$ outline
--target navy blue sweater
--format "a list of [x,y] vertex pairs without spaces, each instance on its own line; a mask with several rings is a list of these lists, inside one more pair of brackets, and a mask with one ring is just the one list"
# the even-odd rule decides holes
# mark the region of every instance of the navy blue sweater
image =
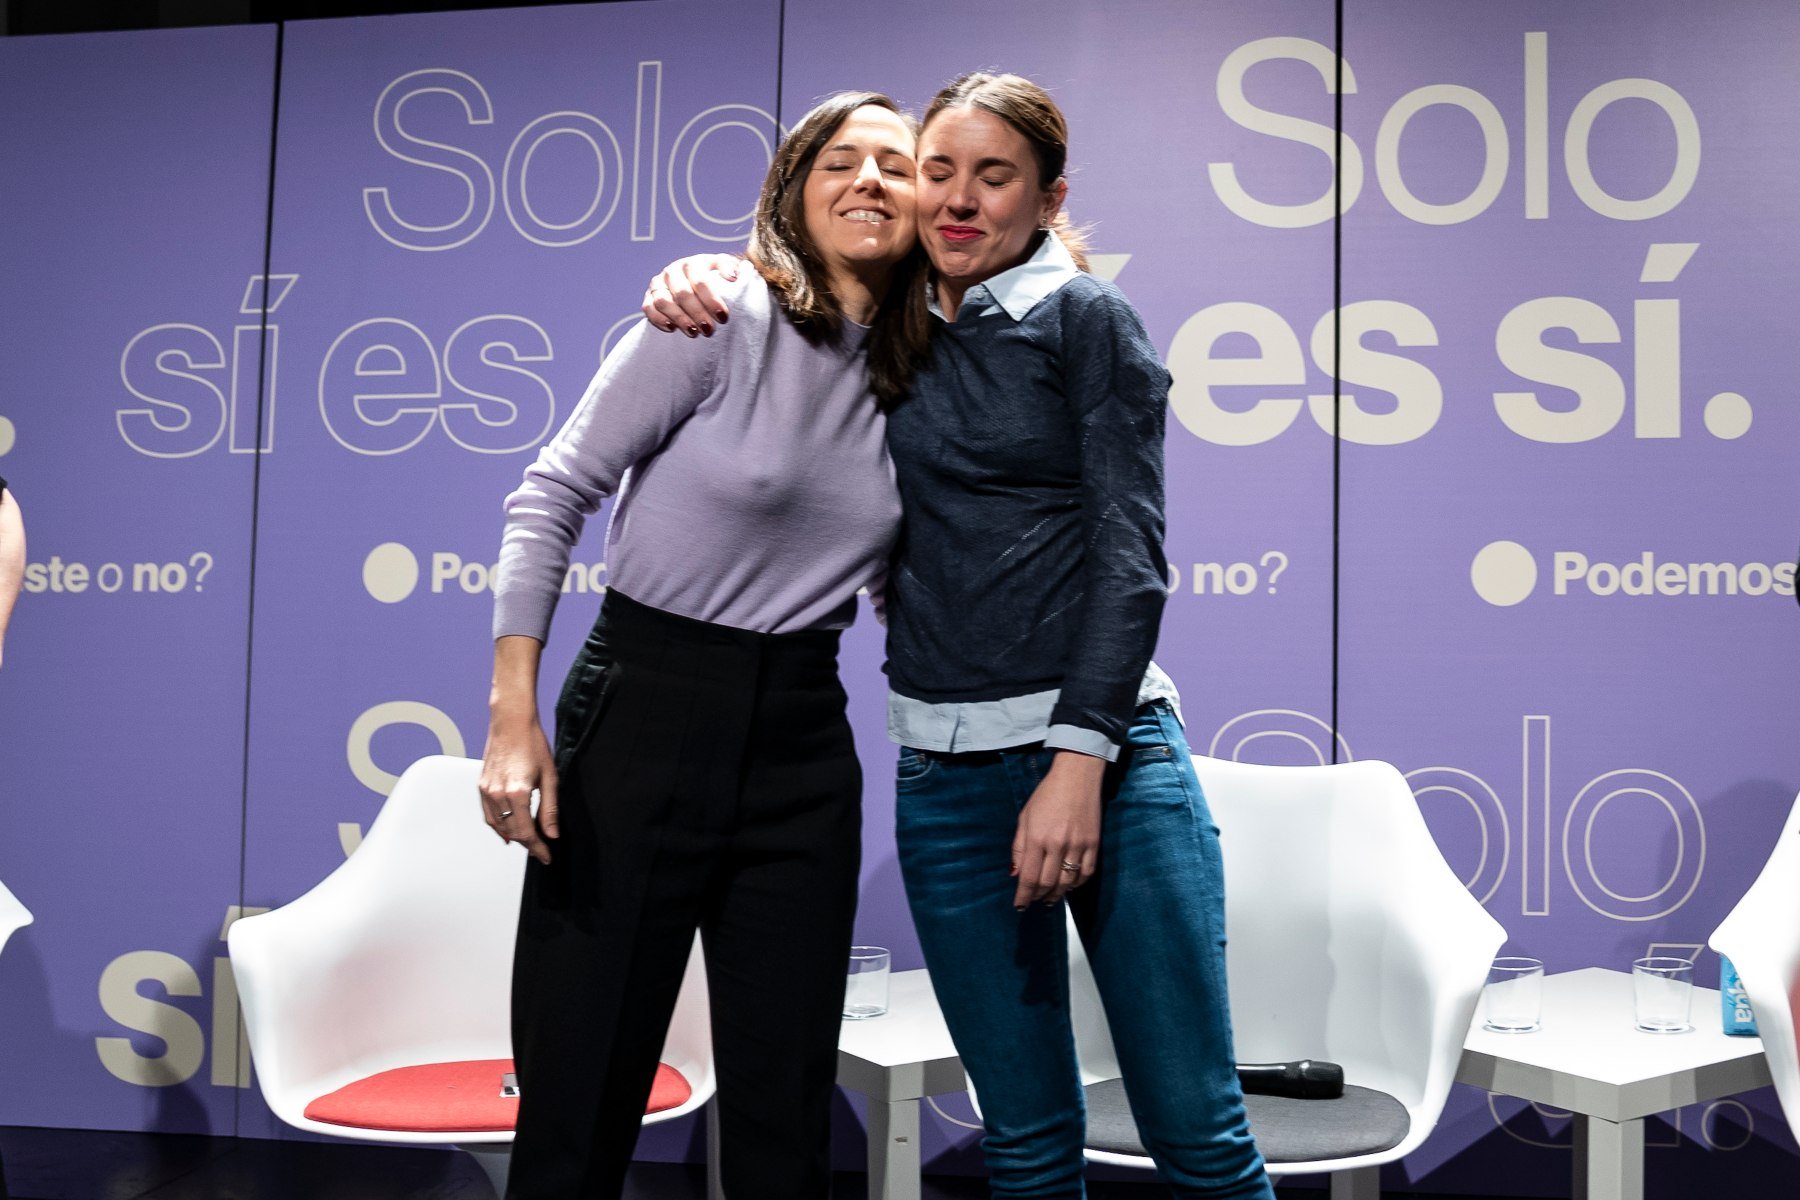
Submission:
[[1169,377],[1132,306],[1113,285],[1082,273],[1031,307],[1022,320],[966,297],[955,322],[935,325],[930,364],[916,376],[911,395],[890,414],[887,434],[905,512],[888,587],[888,675],[894,692],[931,703],[995,700],[1061,689],[1050,723],[1078,726],[1122,743],[1156,639],[1167,587],[1163,550],[1163,449]]

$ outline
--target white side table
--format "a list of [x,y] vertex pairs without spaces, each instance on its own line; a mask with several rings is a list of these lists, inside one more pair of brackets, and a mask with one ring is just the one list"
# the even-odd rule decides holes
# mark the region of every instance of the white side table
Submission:
[[1768,1085],[1772,1081],[1759,1038],[1725,1036],[1720,1029],[1720,996],[1716,990],[1695,986],[1692,999],[1692,1031],[1680,1034],[1648,1034],[1635,1029],[1632,977],[1627,973],[1594,967],[1545,977],[1541,1029],[1529,1034],[1499,1034],[1482,1029],[1478,1018],[1465,1043],[1456,1080],[1495,1092],[1571,1110],[1574,1114],[1574,1200],[1642,1200],[1644,1189],[1644,1118],[1657,1113]]
[[868,1182],[870,1200],[919,1200],[921,1179],[919,1098],[967,1090],[966,1078],[935,998],[926,969],[893,973],[890,978],[889,1012],[881,1017],[843,1022],[840,1036],[837,1083],[868,1097]]

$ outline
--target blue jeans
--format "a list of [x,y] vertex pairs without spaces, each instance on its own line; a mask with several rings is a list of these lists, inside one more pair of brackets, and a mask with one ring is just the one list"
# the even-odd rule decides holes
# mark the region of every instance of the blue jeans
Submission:
[[[1166,703],[1141,707],[1104,785],[1102,842],[1097,876],[1068,896],[1097,980],[1140,1137],[1175,1196],[1274,1200],[1263,1162],[1249,1131],[1233,1055],[1226,991],[1223,878],[1217,835],[1191,764],[1184,735]],[[1015,912],[1010,855],[1018,814],[1048,770],[1054,751],[1027,749],[943,755],[902,748],[898,770],[898,848],[911,909],[940,1005],[982,1108],[987,1130],[983,1143],[994,1196],[1082,1199],[1085,1109],[1070,1021],[1065,914],[1060,905]]]

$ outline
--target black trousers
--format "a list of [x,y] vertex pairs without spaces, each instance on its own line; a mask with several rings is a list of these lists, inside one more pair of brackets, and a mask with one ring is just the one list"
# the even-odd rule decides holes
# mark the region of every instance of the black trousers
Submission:
[[829,1193],[829,1110],[859,871],[861,777],[836,668],[837,632],[759,635],[662,612],[610,591],[556,710],[562,832],[548,865],[528,864],[514,967],[513,1036],[522,1094],[508,1200],[611,1200],[620,1194],[696,928],[704,941],[719,1087],[722,1180],[731,1200],[809,1200]]

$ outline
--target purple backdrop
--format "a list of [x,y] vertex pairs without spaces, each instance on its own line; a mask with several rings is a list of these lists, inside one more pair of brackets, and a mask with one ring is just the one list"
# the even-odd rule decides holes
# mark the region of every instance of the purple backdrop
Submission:
[[27,513],[31,562],[0,682],[0,763],[9,829],[0,842],[0,875],[38,918],[8,945],[0,978],[0,1123],[232,1131],[233,1092],[209,1084],[221,928],[239,887],[253,455],[233,452],[255,442],[259,319],[245,302],[248,281],[262,270],[275,38],[270,28],[0,41],[0,279],[0,466]]
[[[1344,13],[1344,221],[1332,222],[1336,35],[1330,6],[1309,2],[912,4],[902,20],[862,5],[655,2],[290,24],[284,34],[268,302],[261,302],[275,35],[267,29],[0,41],[0,96],[20,118],[0,131],[1,293],[0,466],[30,511],[34,573],[0,678],[0,769],[19,814],[51,799],[58,821],[18,820],[0,844],[0,874],[39,915],[0,962],[0,1055],[22,1084],[0,1095],[0,1122],[289,1135],[264,1109],[239,1058],[219,934],[231,906],[283,904],[341,862],[402,767],[424,752],[481,752],[498,501],[571,405],[655,266],[691,250],[739,245],[775,125],[840,87],[879,87],[918,107],[955,72],[993,65],[1051,85],[1073,122],[1071,208],[1171,363],[1169,607],[1158,657],[1182,686],[1196,750],[1274,763],[1384,757],[1408,772],[1446,856],[1524,951],[1559,969],[1702,943],[1759,866],[1797,783],[1792,501],[1783,488],[1794,448],[1791,197],[1800,180],[1794,124],[1800,13],[1780,0],[1744,0],[1698,13],[1671,0],[1468,7],[1435,0],[1354,0]],[[1395,1173],[1446,1191],[1566,1188],[1567,1120],[1460,1088],[1437,1137]],[[1653,1133],[1653,1195],[1762,1187],[1792,1169],[1793,1146],[1767,1093],[1680,1112]],[[895,866],[878,629],[865,620],[846,639],[845,676],[870,779],[860,940],[893,946],[900,969],[921,965]],[[596,522],[546,655],[545,699],[591,617],[605,576]],[[928,1166],[975,1169],[967,1101],[944,1097],[924,1125]],[[646,1157],[689,1155],[695,1131],[679,1125],[646,1138]],[[271,370],[258,460],[255,361],[265,323]],[[839,1162],[855,1166],[861,1142],[847,1120]],[[28,786],[45,760],[69,778]]]
[[[1344,98],[1344,130],[1363,156],[1365,182],[1343,222],[1346,361],[1352,307],[1381,302],[1363,345],[1419,365],[1408,378],[1382,368],[1345,388],[1398,438],[1343,433],[1340,729],[1356,756],[1390,759],[1410,774],[1441,847],[1510,935],[1508,951],[1542,957],[1552,971],[1596,964],[1619,968],[1664,946],[1685,957],[1705,940],[1760,868],[1800,781],[1792,680],[1800,663],[1790,561],[1799,537],[1791,481],[1800,417],[1790,397],[1800,353],[1784,329],[1800,254],[1778,199],[1800,179],[1793,106],[1800,13],[1786,3],[1742,3],[1701,11],[1678,3],[1524,3],[1473,9],[1400,0],[1353,7],[1343,43],[1358,89]],[[1754,1194],[1792,1167],[1793,1144],[1770,1092],[1681,1110],[1650,1130],[1653,1195]],[[1407,1164],[1411,1177],[1472,1188],[1483,1166],[1545,1196],[1567,1188],[1569,1121],[1460,1087],[1441,1133]],[[1700,956],[1702,981],[1717,987],[1715,955]]]

